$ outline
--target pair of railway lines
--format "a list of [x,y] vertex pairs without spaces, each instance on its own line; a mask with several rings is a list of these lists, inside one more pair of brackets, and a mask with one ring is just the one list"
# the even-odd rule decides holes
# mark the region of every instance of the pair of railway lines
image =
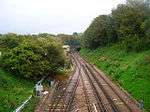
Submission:
[[68,81],[64,82],[58,82],[54,91],[49,108],[49,112],[143,112],[138,107],[136,102],[127,94],[123,91],[117,86],[111,82],[111,80],[93,66],[88,63],[84,60],[77,54],[76,53],[71,55],[73,64],[75,65],[75,69],[73,74],[69,79]]
[[[49,107],[49,112],[69,112],[70,110],[74,99],[75,93],[79,83],[79,70],[75,65],[74,68],[75,66],[74,70],[75,69],[71,77],[70,77],[68,81],[62,81],[58,82],[55,89],[52,97],[50,106]],[[74,60],[73,63],[75,63]]]

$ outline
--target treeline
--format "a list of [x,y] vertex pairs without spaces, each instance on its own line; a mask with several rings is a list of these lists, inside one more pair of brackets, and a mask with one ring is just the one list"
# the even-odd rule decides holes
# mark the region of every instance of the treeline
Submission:
[[127,4],[119,4],[116,9],[113,9],[110,15],[101,15],[97,17],[93,20],[91,24],[86,30],[83,35],[82,40],[82,46],[87,48],[94,49],[98,47],[109,46],[114,43],[119,43],[120,47],[125,49],[128,51],[139,51],[144,50],[150,48],[150,4],[149,0],[127,0],[126,3]]
[[44,34],[34,35],[19,35],[11,33],[7,34],[0,35],[0,50],[2,53],[0,57],[0,67],[10,72],[14,75],[18,77],[32,79],[38,79],[42,77],[43,76],[49,75],[53,76],[53,75],[57,74],[57,72],[64,67],[65,63],[65,59],[64,52],[62,46],[62,45],[59,41],[54,35],[43,33]]
[[80,38],[82,34],[83,33],[79,33],[75,32],[71,35],[63,34],[58,34],[56,37],[63,43],[61,44],[68,45],[72,48],[75,48],[80,46]]

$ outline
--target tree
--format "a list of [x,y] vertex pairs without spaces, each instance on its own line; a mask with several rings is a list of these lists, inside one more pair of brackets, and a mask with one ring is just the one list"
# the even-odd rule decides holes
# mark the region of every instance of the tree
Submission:
[[83,37],[84,41],[83,40],[85,47],[92,48],[96,48],[101,46],[105,46],[111,43],[112,42],[113,42],[117,41],[117,37],[114,27],[113,18],[111,16],[107,15],[101,15],[97,17],[94,20],[84,33]]
[[62,44],[67,45],[68,45],[72,48],[80,47],[80,34],[79,34],[76,32],[74,32],[73,35],[62,34],[58,34],[57,37],[61,40]]
[[[117,9],[113,10],[112,12],[112,16],[114,19],[115,23],[117,27],[116,28],[119,39],[124,43],[124,48],[126,45],[127,50],[134,50],[138,51],[144,48],[141,46],[144,45],[145,37],[145,32],[143,28],[142,27],[143,22],[148,18],[148,15],[149,9],[144,1],[145,0],[128,0],[126,4],[124,4],[118,5]],[[133,46],[133,43],[136,43],[136,45],[134,44]]]
[[4,49],[10,49],[15,47],[19,45],[19,44],[22,40],[21,41],[22,38],[20,37],[23,37],[16,34],[10,33],[9,34],[5,34],[1,36],[0,41],[0,47]]
[[119,4],[116,9],[113,9],[111,14],[109,15],[101,15],[95,18],[90,25],[86,30],[83,35],[82,39],[82,43],[83,47],[86,47],[91,49],[99,47],[107,46],[112,44],[113,43],[117,42],[121,43],[121,47],[127,49],[127,51],[138,51],[143,50],[149,48],[150,41],[149,37],[150,9],[150,4],[149,0],[127,0],[126,4]]
[[145,47],[148,48],[150,48],[150,15],[148,20],[147,18],[143,23],[142,26],[144,30],[145,34],[145,41],[144,44],[145,42]]

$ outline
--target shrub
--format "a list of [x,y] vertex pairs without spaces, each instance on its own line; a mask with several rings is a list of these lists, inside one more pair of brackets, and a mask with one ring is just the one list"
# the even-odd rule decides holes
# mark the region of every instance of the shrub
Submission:
[[34,79],[38,79],[42,77],[42,76],[49,75],[49,74],[54,75],[54,74],[57,70],[58,69],[64,66],[65,62],[65,60],[63,50],[60,44],[53,39],[51,38],[39,38],[27,37],[23,39],[21,43],[17,46],[8,50],[2,54],[1,59],[2,67],[8,71],[12,72],[15,75],[20,77]]

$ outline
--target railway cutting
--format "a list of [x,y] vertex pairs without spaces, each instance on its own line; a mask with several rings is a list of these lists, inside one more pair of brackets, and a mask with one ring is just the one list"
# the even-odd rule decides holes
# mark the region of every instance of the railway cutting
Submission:
[[87,62],[87,61],[80,57],[81,56],[77,53],[73,53],[75,54],[71,54],[71,59],[74,66],[74,70],[72,74],[67,81],[59,81],[56,83],[54,88],[52,92],[47,95],[43,101],[43,105],[41,104],[37,110],[36,108],[36,112],[142,112],[142,110],[138,107],[138,103],[127,93],[124,91],[118,86],[112,82],[110,78],[106,76],[103,72],[99,70],[93,65]]

